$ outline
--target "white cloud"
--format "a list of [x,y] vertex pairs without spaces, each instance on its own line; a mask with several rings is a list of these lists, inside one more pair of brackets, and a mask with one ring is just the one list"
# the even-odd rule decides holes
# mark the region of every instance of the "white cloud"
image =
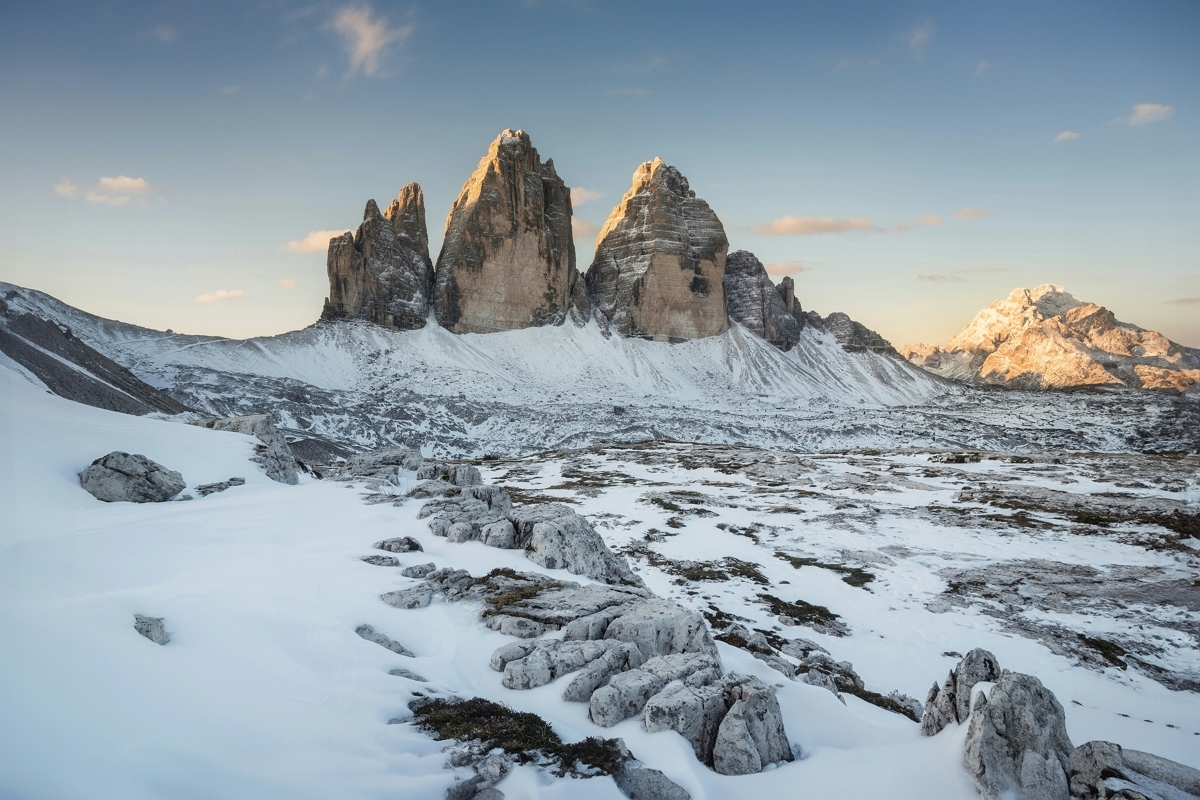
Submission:
[[243,298],[245,295],[244,291],[239,289],[233,290],[227,290],[221,289],[211,293],[203,294],[194,298],[194,302],[207,304],[235,299]]
[[905,232],[917,227],[927,227],[939,225],[944,221],[940,215],[931,213],[922,215],[911,221],[902,221],[892,226],[889,230],[893,232]]
[[1066,130],[1058,133],[1054,139],[1054,143],[1059,143],[1078,139],[1082,137],[1082,134],[1074,131]]
[[74,184],[70,179],[63,177],[54,187],[55,193],[61,197],[72,198],[78,194],[79,189],[78,185]]
[[974,68],[974,73],[975,77],[981,77],[992,69],[992,65],[986,61],[979,61]]
[[591,201],[603,197],[603,193],[591,190],[581,187],[574,187],[570,189],[571,202],[573,207],[579,207]]
[[584,241],[595,240],[599,233],[599,227],[593,223],[576,218],[572,218],[572,231],[574,240]]
[[756,230],[758,234],[772,236],[793,235],[800,236],[847,232],[861,230],[871,230],[875,228],[873,221],[866,217],[855,217],[844,219],[836,219],[828,216],[800,217],[788,215],[761,225]]
[[798,262],[792,261],[793,262],[773,263],[766,266],[766,270],[769,275],[781,276],[798,274],[809,269]]
[[162,43],[170,43],[179,37],[179,31],[167,25],[159,24],[150,29],[147,34],[148,37]]
[[328,250],[330,240],[347,232],[347,228],[340,230],[320,230],[312,231],[300,239],[288,241],[279,248],[285,252],[300,253],[323,252]]
[[1130,116],[1121,120],[1131,126],[1140,127],[1168,119],[1174,114],[1174,107],[1167,105],[1145,103],[1133,105]]
[[280,279],[277,285],[282,288],[296,288],[299,284],[298,280],[294,279]]
[[156,190],[143,178],[137,178],[121,175],[114,177],[103,177],[85,193],[84,198],[89,204],[98,204],[113,207],[126,206],[136,202],[140,207],[145,207],[147,199]]
[[993,215],[993,212],[987,209],[983,209],[963,208],[956,212],[954,216],[958,219],[962,220],[975,219]]
[[927,21],[907,35],[908,45],[915,58],[923,58],[927,46],[934,35],[935,27],[931,21]]
[[392,28],[385,17],[377,16],[369,5],[351,5],[343,8],[336,13],[331,23],[334,30],[341,36],[350,64],[349,77],[358,72],[375,77],[384,77],[383,62],[390,48],[407,40],[415,30],[415,23],[408,23]]
[[643,97],[647,96],[651,93],[649,89],[645,88],[635,88],[627,87],[625,88],[605,90],[603,94],[607,97]]

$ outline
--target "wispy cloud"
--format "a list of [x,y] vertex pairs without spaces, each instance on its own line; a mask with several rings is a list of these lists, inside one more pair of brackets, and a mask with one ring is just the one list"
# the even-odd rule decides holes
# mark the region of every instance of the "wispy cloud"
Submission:
[[54,187],[55,193],[61,197],[72,198],[78,194],[79,190],[79,186],[73,183],[70,179],[63,177]]
[[1171,305],[1200,305],[1200,297],[1187,297],[1185,298],[1180,298],[1168,301],[1164,304]]
[[229,290],[220,289],[210,293],[202,294],[196,297],[193,302],[207,304],[242,298],[245,296],[245,292],[239,289]]
[[910,50],[915,58],[923,58],[926,50],[935,32],[935,27],[931,21],[926,21],[918,27],[907,34],[907,42]]
[[344,7],[335,14],[331,23],[333,29],[341,36],[350,66],[347,78],[359,73],[373,77],[385,77],[384,61],[393,47],[406,41],[415,30],[415,23],[409,22],[391,28],[386,17],[378,16],[372,7],[364,4]]
[[931,213],[922,215],[911,221],[902,221],[895,224],[888,229],[892,232],[905,232],[914,228],[936,226],[942,223],[943,219],[940,215]]
[[1127,124],[1134,127],[1140,127],[1168,119],[1173,116],[1174,110],[1173,106],[1158,104],[1145,103],[1134,105],[1128,116],[1118,118],[1114,122]]
[[1082,134],[1078,132],[1068,130],[1064,130],[1055,136],[1054,143],[1060,143],[1075,140],[1081,138]]
[[[151,196],[159,191],[144,179],[121,175],[114,177],[103,177],[83,194],[84,200],[90,204],[117,207],[135,204],[142,208],[146,207]],[[79,192],[80,187],[64,177],[54,188],[59,197],[74,198]]]
[[146,38],[154,40],[163,43],[169,43],[177,39],[180,35],[178,30],[172,27],[162,24],[158,24],[145,33]]
[[328,250],[330,240],[347,232],[347,228],[340,230],[320,230],[312,231],[300,239],[288,241],[279,247],[285,252],[298,253],[324,252]]
[[645,88],[625,87],[626,88],[612,89],[605,90],[603,94],[607,97],[643,97],[647,96],[651,93],[649,89]]
[[993,211],[986,209],[982,209],[964,208],[954,213],[955,218],[962,220],[976,219],[993,215]]
[[573,217],[571,222],[573,238],[579,241],[594,241],[599,233],[599,227],[593,223]]
[[873,230],[875,226],[871,219],[866,217],[854,217],[843,219],[836,219],[828,216],[800,217],[785,215],[785,216],[758,226],[756,232],[762,235],[775,236],[793,235],[798,236],[815,235],[867,230]]
[[570,191],[571,202],[573,207],[579,207],[591,201],[603,197],[603,193],[591,190],[581,187],[572,187]]
[[916,280],[924,282],[962,282],[975,275],[1012,272],[1012,268],[1004,267],[979,267],[960,269],[945,273],[925,274],[919,274]]
[[782,276],[797,274],[809,270],[807,267],[796,261],[784,262],[768,264],[765,269],[769,275]]
[[645,55],[618,62],[612,66],[611,71],[615,73],[626,74],[644,74],[658,69],[668,64],[667,59],[662,53],[650,52]]
[[974,74],[976,78],[981,77],[987,73],[992,69],[992,65],[986,61],[979,61],[974,68]]
[[282,288],[297,288],[299,284],[298,280],[294,279],[280,279],[277,285]]

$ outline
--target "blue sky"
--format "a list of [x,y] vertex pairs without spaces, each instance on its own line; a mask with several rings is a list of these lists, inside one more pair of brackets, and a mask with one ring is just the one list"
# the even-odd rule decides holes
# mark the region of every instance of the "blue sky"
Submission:
[[356,227],[368,197],[384,203],[410,180],[423,184],[435,256],[451,202],[490,142],[505,127],[522,127],[575,191],[579,267],[590,264],[595,234],[641,162],[657,156],[678,167],[724,220],[733,249],[753,250],[779,276],[792,273],[805,309],[846,311],[895,342],[944,342],[980,308],[1017,287],[1049,282],[1186,344],[1200,346],[1200,8],[1196,2],[878,3],[487,2],[4,3],[0,8],[0,278],[46,291],[94,313],[161,328],[236,336],[275,333],[304,326],[317,317],[327,288],[323,250],[304,246],[311,233]]

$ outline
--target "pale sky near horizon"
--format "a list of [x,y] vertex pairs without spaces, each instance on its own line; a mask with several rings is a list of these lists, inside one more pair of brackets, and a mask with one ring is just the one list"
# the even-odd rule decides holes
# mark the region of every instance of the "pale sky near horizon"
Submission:
[[1188,346],[1200,342],[1200,2],[641,3],[598,0],[409,3],[265,0],[245,3],[13,2],[0,5],[0,279],[42,290],[90,312],[155,328],[242,337],[298,329],[317,319],[326,290],[324,233],[357,227],[368,197],[384,205],[410,180],[422,184],[435,259],[450,204],[493,138],[506,127],[524,128],[574,192],[578,262],[586,270],[598,231],[640,162],[659,156],[679,168],[725,222],[732,249],[751,250],[779,277],[792,273],[805,309],[846,312],[899,345],[915,341],[943,343],[981,308],[1017,287],[1053,283]]

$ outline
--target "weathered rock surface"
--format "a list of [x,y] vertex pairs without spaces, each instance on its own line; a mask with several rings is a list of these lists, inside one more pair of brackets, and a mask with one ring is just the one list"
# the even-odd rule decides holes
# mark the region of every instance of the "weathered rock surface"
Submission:
[[526,555],[533,562],[550,569],[564,569],[573,574],[582,575],[611,584],[641,585],[641,580],[633,573],[624,557],[613,554],[601,537],[584,517],[572,512],[566,515],[532,525],[528,541],[524,543]]
[[347,468],[350,474],[356,476],[374,476],[378,470],[383,470],[385,475],[394,475],[397,469],[418,470],[422,465],[423,459],[419,449],[394,447],[377,449],[369,452],[351,455],[347,460]]
[[418,578],[424,578],[436,571],[436,565],[432,562],[416,565],[406,567],[401,570],[401,575],[405,577]]
[[1070,762],[1070,789],[1072,800],[1187,800],[1200,796],[1200,770],[1146,752],[1124,749],[1119,745],[1102,741],[1091,741],[1073,750]]
[[245,484],[245,479],[240,477],[234,477],[225,481],[197,486],[195,490],[201,497],[220,492],[236,486],[240,486]]
[[731,687],[729,695],[733,702],[718,729],[713,749],[713,769],[722,775],[741,775],[759,772],[769,764],[792,760],[793,756],[784,730],[781,713],[774,691],[757,679],[753,678]]
[[139,614],[135,614],[135,630],[141,635],[153,642],[160,645],[166,645],[169,641],[169,635],[165,629],[164,618],[158,618],[150,617]]
[[896,354],[895,348],[878,333],[865,327],[842,312],[834,312],[823,318],[811,311],[804,314],[805,322],[815,328],[832,333],[843,349],[849,352],[860,352],[869,351],[885,354]]
[[261,465],[270,479],[293,486],[298,483],[298,474],[296,468],[296,459],[283,435],[278,432],[270,415],[266,414],[256,414],[198,422],[194,424],[216,430],[234,432],[255,436],[260,442],[253,460]]
[[381,632],[376,631],[373,626],[364,624],[359,626],[356,630],[357,635],[366,640],[377,644],[399,655],[411,657],[414,655],[410,650]]
[[616,739],[617,745],[621,752],[622,758],[621,766],[613,775],[614,780],[622,793],[631,800],[690,800],[690,794],[684,789],[668,779],[661,771],[649,767],[634,757],[621,739]]
[[426,481],[443,481],[459,487],[478,486],[482,484],[481,472],[475,466],[437,461],[427,461],[418,465],[417,472],[417,480]]
[[401,677],[418,682],[426,682],[425,678],[409,670],[402,668],[395,668],[391,670],[390,669],[388,674],[394,676]]
[[[625,654],[628,660],[631,651],[620,643],[605,640],[566,642],[555,640],[538,640],[534,649],[527,656],[504,662],[502,684],[509,689],[530,689],[547,684],[559,677],[578,670],[612,650],[617,650]],[[493,657],[493,663],[503,659]]]
[[598,237],[595,257],[586,275],[587,288],[596,308],[618,334],[666,341],[699,338],[719,334],[728,329],[723,285],[729,244],[720,220],[704,201],[696,197],[684,175],[657,158],[640,166],[634,173],[632,187],[613,210]]
[[630,642],[638,647],[645,658],[680,653],[701,653],[719,661],[715,643],[702,615],[698,611],[689,610],[671,601],[657,598],[653,598],[632,605],[627,611],[607,625],[604,638]]
[[905,345],[903,355],[911,362],[931,372],[952,379],[1024,389],[1059,389],[1086,386],[1109,386],[1189,391],[1200,381],[1200,350],[1179,345],[1158,333],[1118,321],[1109,309],[1076,299],[1060,286],[1046,284],[1030,289],[1021,288],[979,312],[944,348],[923,344]]
[[447,219],[445,240],[437,261],[435,309],[439,325],[457,333],[483,333],[563,323],[571,309],[577,309],[583,318],[589,306],[576,266],[572,232],[570,191],[555,171],[552,159],[543,163],[525,131],[505,130],[492,144],[456,200]]
[[950,723],[962,723],[968,721],[971,713],[972,689],[977,682],[995,682],[1002,673],[995,655],[980,648],[976,648],[967,653],[947,677],[944,685],[940,687],[935,683],[928,694],[922,721],[922,735],[933,736]]
[[390,567],[396,567],[400,566],[400,561],[394,557],[375,554],[371,555],[365,556],[360,559],[366,563],[377,566]]
[[746,251],[735,251],[727,256],[723,283],[728,317],[782,350],[790,350],[798,340],[802,326],[792,310],[795,306],[793,285],[790,278],[785,278],[786,287],[783,292],[772,283],[763,264],[751,253]]
[[141,503],[166,501],[181,492],[186,485],[180,473],[169,469],[139,454],[131,454],[115,451],[96,460],[79,474],[80,485],[96,498],[105,502],[119,502],[123,501]]
[[404,536],[379,541],[372,544],[373,548],[395,553],[405,553],[410,552],[423,551],[423,547],[414,537]]
[[398,330],[423,328],[428,318],[434,273],[428,250],[428,239],[422,190],[418,184],[411,183],[401,189],[398,197],[382,215],[374,200],[368,201],[362,222],[355,234],[348,232],[332,239],[329,244],[327,264],[330,292],[322,314],[324,320],[359,319]]
[[1054,696],[1036,677],[1006,671],[998,678],[989,696],[979,694],[972,709],[963,761],[981,795],[987,800],[1021,797],[1031,800],[1069,800],[1068,778],[1073,748],[1066,731],[1064,711]]
[[604,727],[609,727],[642,711],[648,700],[674,680],[683,680],[687,686],[705,686],[721,678],[723,671],[720,662],[708,655],[689,653],[679,653],[650,659],[639,667],[615,675],[608,684],[596,688],[590,698],[590,716],[593,722]]

